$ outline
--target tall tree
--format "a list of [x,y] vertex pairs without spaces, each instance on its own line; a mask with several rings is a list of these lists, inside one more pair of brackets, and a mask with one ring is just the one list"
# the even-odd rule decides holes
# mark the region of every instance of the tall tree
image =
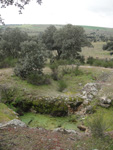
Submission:
[[57,30],[55,26],[53,25],[52,25],[48,27],[45,31],[42,36],[43,41],[45,44],[48,50],[54,50],[54,38],[53,38],[55,33]]
[[7,28],[3,34],[2,36],[2,40],[0,42],[0,50],[1,50],[3,51],[5,56],[7,57],[8,56],[12,56],[13,58],[17,58],[19,55],[21,51],[20,44],[20,43],[25,41],[29,38],[28,37],[27,33],[23,32],[18,28],[10,29],[12,28]]
[[87,40],[84,29],[83,28],[78,26],[74,26],[70,24],[66,25],[62,28],[56,31],[54,35],[54,45],[53,47],[57,50],[58,56],[58,58],[62,57],[63,58],[76,58],[79,54],[80,51],[81,53],[81,48],[85,46],[90,46],[90,42]]

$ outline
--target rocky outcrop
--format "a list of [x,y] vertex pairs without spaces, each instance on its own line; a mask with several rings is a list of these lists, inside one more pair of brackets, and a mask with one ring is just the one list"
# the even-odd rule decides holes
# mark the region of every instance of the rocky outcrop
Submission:
[[11,126],[9,125],[14,126],[27,127],[27,125],[21,121],[17,119],[14,119],[4,124],[1,123],[0,126],[0,128],[9,126]]
[[87,83],[82,90],[81,98],[85,99],[84,100],[84,103],[88,104],[88,102],[93,100],[97,95],[100,89],[100,85],[96,83]]

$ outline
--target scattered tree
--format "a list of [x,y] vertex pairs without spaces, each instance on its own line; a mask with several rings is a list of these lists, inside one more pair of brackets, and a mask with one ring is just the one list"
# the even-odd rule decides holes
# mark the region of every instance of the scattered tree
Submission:
[[39,41],[37,44],[35,41],[26,41],[22,43],[21,44],[21,57],[14,71],[16,75],[22,77],[20,78],[25,78],[31,74],[35,72],[35,73],[42,74],[42,68],[44,67],[45,59],[46,61],[45,49],[44,45]]
[[25,41],[25,39],[26,41],[28,37],[27,33],[23,32],[19,29],[18,28],[10,29],[12,28],[7,28],[3,34],[0,42],[0,51],[4,52],[1,54],[4,54],[4,57],[10,57],[10,56],[14,58],[20,57],[19,56],[21,51],[20,44],[20,43]]
[[67,25],[66,25],[62,28],[56,31],[54,35],[54,49],[56,49],[58,54],[58,59],[62,57],[63,58],[68,59],[66,58],[70,59],[68,58],[74,59],[78,57],[79,56],[79,52],[81,52],[81,48],[85,46],[89,46],[91,45],[89,41],[87,40],[84,29],[83,28],[78,26],[74,26],[70,24],[69,24]]

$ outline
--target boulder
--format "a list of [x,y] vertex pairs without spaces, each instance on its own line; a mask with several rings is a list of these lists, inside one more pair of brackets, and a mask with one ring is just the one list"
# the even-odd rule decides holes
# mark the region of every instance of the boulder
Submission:
[[112,100],[110,99],[105,96],[104,96],[100,98],[100,103],[105,104],[111,104]]
[[60,132],[64,134],[76,134],[78,133],[74,130],[68,130],[61,128],[57,128],[52,131],[54,132]]
[[82,90],[82,94],[81,97],[85,100],[92,101],[92,100],[96,95],[97,97],[98,92],[100,88],[100,85],[96,83],[87,83]]
[[10,126],[10,125],[23,127],[27,127],[27,125],[23,122],[17,119],[14,119],[10,121],[5,124],[0,124],[0,128]]

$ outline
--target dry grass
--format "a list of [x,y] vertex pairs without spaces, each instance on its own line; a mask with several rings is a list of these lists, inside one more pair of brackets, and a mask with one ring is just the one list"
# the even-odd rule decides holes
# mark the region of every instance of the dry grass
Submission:
[[110,55],[108,51],[103,51],[102,48],[104,44],[107,44],[104,42],[96,42],[91,44],[95,47],[91,47],[87,48],[89,47],[84,47],[82,50],[81,54],[85,56],[86,60],[89,56],[91,56],[95,58],[99,58],[103,59],[107,58],[110,59],[108,58],[113,58],[113,56]]

